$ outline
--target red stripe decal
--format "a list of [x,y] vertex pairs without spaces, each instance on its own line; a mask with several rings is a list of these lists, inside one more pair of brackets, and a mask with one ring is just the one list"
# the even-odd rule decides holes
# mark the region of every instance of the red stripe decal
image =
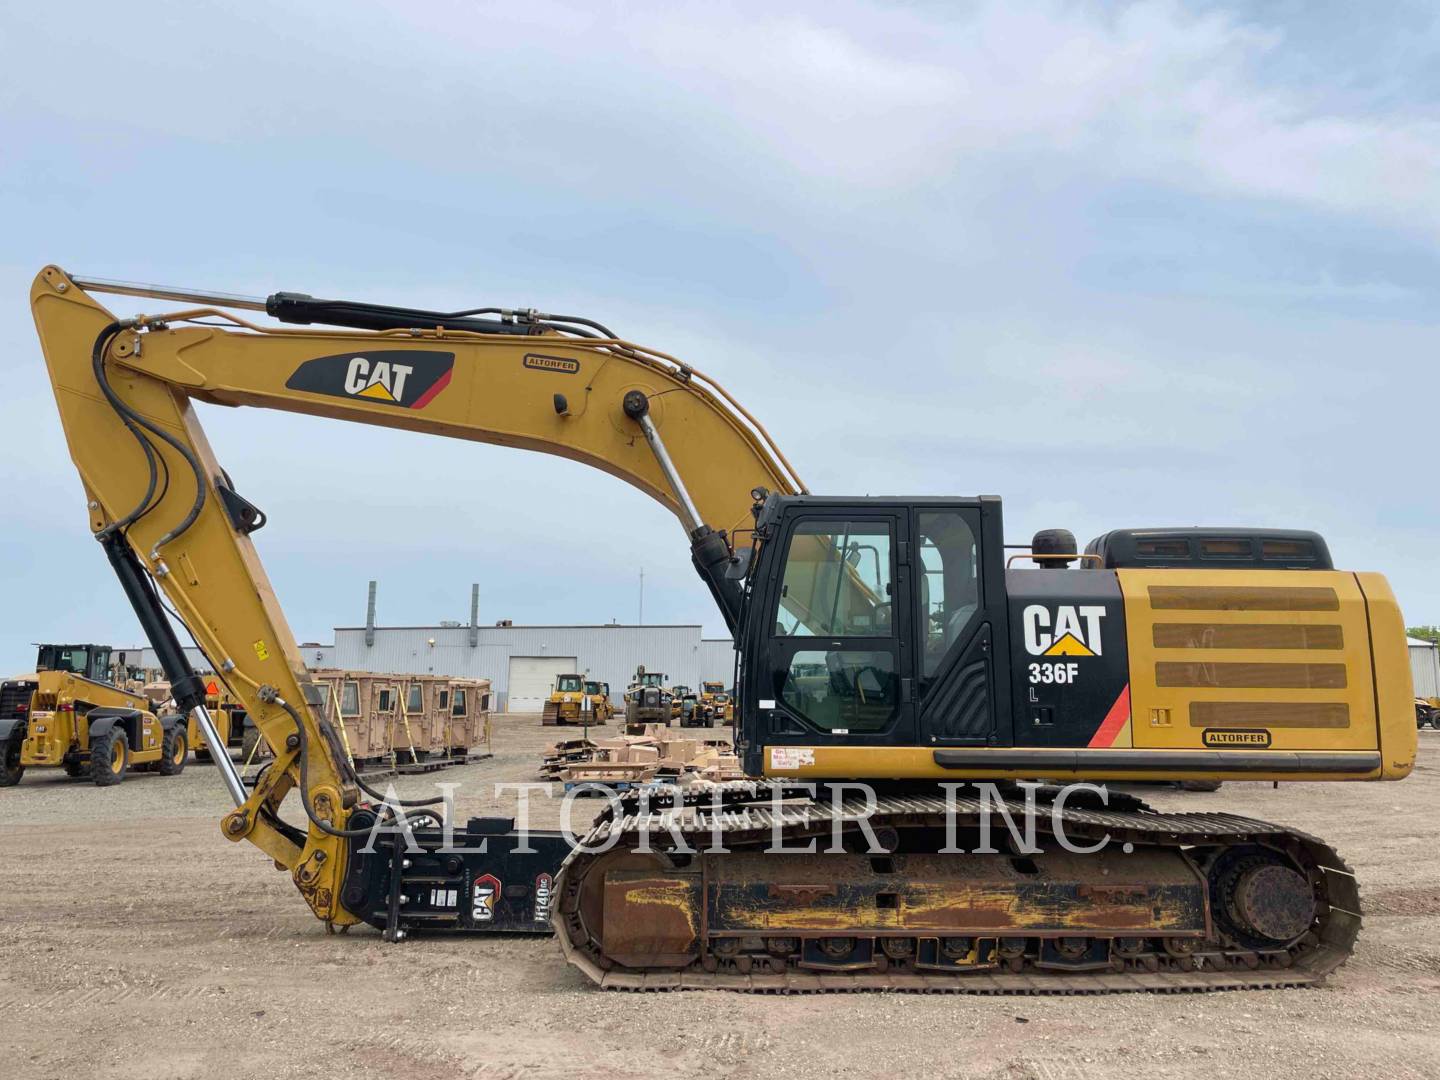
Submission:
[[1127,683],[1088,744],[1090,748],[1106,748],[1111,746],[1126,722],[1130,717],[1129,687]]
[[453,368],[446,371],[429,390],[424,393],[410,408],[416,410],[423,408],[431,402],[448,384],[451,378]]

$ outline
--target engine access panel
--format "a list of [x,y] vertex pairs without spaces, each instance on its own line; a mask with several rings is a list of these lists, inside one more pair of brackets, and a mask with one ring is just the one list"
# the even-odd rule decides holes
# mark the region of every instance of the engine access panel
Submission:
[[1056,747],[1111,747],[1128,729],[1128,655],[1123,599],[1115,573],[1106,569],[1006,569],[1012,670],[1013,734],[1015,746]]

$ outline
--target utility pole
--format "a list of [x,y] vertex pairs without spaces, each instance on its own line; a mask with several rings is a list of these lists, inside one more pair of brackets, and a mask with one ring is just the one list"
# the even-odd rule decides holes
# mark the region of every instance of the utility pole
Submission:
[[642,565],[639,575],[639,611],[637,625],[643,625],[644,580],[644,570]]

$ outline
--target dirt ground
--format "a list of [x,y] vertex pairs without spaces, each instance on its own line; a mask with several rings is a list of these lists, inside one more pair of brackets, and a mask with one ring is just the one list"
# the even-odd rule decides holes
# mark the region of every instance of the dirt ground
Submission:
[[[289,881],[251,847],[223,841],[217,827],[227,802],[214,768],[192,764],[180,778],[134,775],[118,788],[98,789],[54,771],[30,772],[19,787],[0,792],[0,1075],[15,1080],[63,1077],[225,1080],[232,1077],[545,1078],[604,1076],[829,1077],[859,1072],[887,1076],[1075,1080],[1109,1077],[1440,1077],[1440,734],[1426,730],[1416,774],[1400,784],[1296,785],[1229,784],[1216,794],[1159,791],[1151,799],[1164,809],[1224,809],[1298,826],[1332,841],[1358,871],[1368,914],[1355,958],[1320,989],[1198,995],[1124,995],[1096,998],[992,998],[871,994],[778,997],[700,992],[643,995],[601,992],[566,966],[551,938],[415,940],[388,946],[369,928],[331,937],[313,920]],[[435,775],[459,788],[461,815],[498,811],[493,783],[534,780],[539,749],[554,738],[534,717],[501,717],[492,760]],[[553,823],[558,802],[536,803],[535,826]],[[411,777],[399,788],[418,795],[435,777]]]

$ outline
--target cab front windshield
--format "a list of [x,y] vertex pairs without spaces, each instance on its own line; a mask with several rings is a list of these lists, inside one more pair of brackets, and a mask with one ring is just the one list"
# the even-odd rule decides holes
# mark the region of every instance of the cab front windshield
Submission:
[[38,671],[64,671],[86,676],[90,674],[90,649],[82,647],[42,646],[39,651],[36,667]]
[[640,679],[640,685],[651,687],[663,687],[665,677],[663,673],[644,673]]
[[600,683],[592,681],[587,681],[584,685],[586,694],[593,695],[597,695],[601,694]]
[[583,679],[578,675],[562,675],[558,677],[556,688],[558,692],[581,692],[583,688]]

